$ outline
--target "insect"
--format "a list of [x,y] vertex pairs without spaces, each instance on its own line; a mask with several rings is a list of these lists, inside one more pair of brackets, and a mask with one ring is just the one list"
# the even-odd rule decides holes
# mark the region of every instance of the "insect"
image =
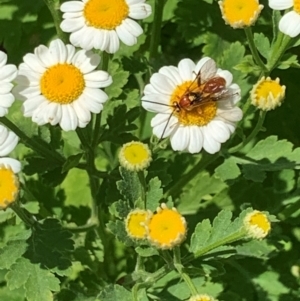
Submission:
[[[178,117],[181,116],[186,119],[191,113],[194,116],[200,116],[204,114],[205,106],[221,101],[233,99],[236,93],[234,93],[226,88],[226,81],[223,77],[216,75],[216,66],[214,60],[207,60],[196,75],[194,79],[181,95],[176,95],[176,98],[172,100],[171,104],[163,104],[158,102],[143,100],[144,101],[167,106],[173,108],[167,120],[162,134],[160,140],[164,137],[166,131],[169,123],[173,115]],[[226,105],[232,107],[232,105],[229,101]]]

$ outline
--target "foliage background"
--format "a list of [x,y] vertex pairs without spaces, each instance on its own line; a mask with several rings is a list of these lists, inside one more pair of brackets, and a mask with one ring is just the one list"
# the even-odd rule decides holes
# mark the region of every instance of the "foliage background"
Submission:
[[[196,275],[195,284],[202,290],[225,301],[277,301],[300,300],[299,277],[300,204],[298,167],[300,162],[299,109],[299,69],[283,67],[272,72],[272,79],[278,76],[287,88],[286,99],[283,105],[267,114],[263,130],[240,153],[230,156],[226,151],[202,172],[196,172],[199,160],[210,160],[211,155],[175,153],[169,148],[155,155],[155,160],[149,169],[148,180],[158,174],[165,196],[172,195],[175,206],[187,218],[190,235],[196,224],[206,218],[212,219],[223,209],[230,209],[236,217],[242,209],[249,206],[276,215],[280,222],[274,225],[266,253],[251,257],[225,258],[210,262],[215,268],[208,266],[203,276]],[[61,133],[60,128],[44,126],[39,128],[28,119],[21,116],[20,103],[16,101],[8,117],[30,137],[41,143],[46,143],[69,158],[68,164],[62,165],[49,162],[23,145],[19,145],[14,154],[23,160],[23,183],[22,201],[27,210],[41,219],[45,219],[39,232],[32,236],[11,210],[1,212],[0,273],[0,300],[23,301],[25,294],[28,300],[60,300],[88,301],[101,300],[131,300],[121,285],[123,276],[132,273],[135,263],[135,252],[133,247],[118,241],[110,234],[105,238],[112,247],[112,253],[103,254],[103,241],[93,231],[74,235],[63,229],[58,220],[67,226],[84,225],[90,216],[90,196],[88,177],[83,169],[74,168],[83,157],[83,151],[75,132]],[[152,114],[146,114],[140,107],[140,93],[149,78],[149,71],[154,72],[164,65],[176,65],[180,59],[188,57],[195,61],[204,56],[210,56],[223,68],[232,71],[235,81],[242,87],[243,103],[247,102],[250,89],[257,79],[255,72],[244,73],[236,68],[250,52],[243,30],[235,30],[225,25],[216,1],[182,0],[166,0],[163,16],[159,51],[149,54],[153,15],[143,22],[144,34],[138,40],[138,44],[132,47],[123,46],[111,59],[109,69],[115,83],[105,90],[111,98],[103,110],[101,143],[97,151],[97,168],[110,176],[103,178],[100,190],[102,209],[107,219],[116,220],[113,204],[121,198],[115,182],[121,179],[118,169],[117,151],[122,144],[136,138],[148,143],[151,133],[149,122]],[[56,34],[51,14],[42,0],[0,0],[0,38],[1,48],[8,53],[9,62],[18,65],[24,55],[40,44],[47,44]],[[151,296],[156,296],[160,300],[182,300],[188,297],[187,287],[171,273],[154,285],[147,297],[143,290],[140,294],[140,300],[152,300]],[[239,126],[236,136],[230,142],[231,146],[238,144],[243,136],[250,134],[259,115],[252,107]],[[253,30],[272,39],[272,11],[268,8],[267,1],[261,1],[265,8]],[[147,268],[154,272],[163,262],[155,255],[147,260]],[[290,56],[283,59],[298,59],[299,46],[289,50]],[[101,288],[108,283],[112,284],[105,289]],[[250,158],[254,164],[245,163]],[[154,1],[147,1],[154,7]]]

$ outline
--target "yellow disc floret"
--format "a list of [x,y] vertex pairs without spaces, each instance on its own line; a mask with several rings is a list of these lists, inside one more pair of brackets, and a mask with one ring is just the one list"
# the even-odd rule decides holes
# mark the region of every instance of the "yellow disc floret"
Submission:
[[258,0],[222,0],[224,1],[219,1],[219,5],[222,13],[222,16],[226,23],[235,28],[240,28],[253,25],[257,19],[260,13],[264,6],[259,4]]
[[145,238],[147,233],[146,230],[145,226],[148,219],[152,212],[148,211],[139,209],[135,209],[129,213],[125,221],[127,234],[132,238],[137,239],[143,239]]
[[[216,115],[217,111],[217,102],[212,101],[201,104],[201,106],[196,106],[191,110],[186,110],[183,108],[178,109],[180,110],[175,110],[173,114],[177,117],[180,124],[188,126],[194,125],[199,126],[204,126],[208,124]],[[194,86],[198,83],[192,83],[191,81],[187,81],[177,86],[172,95],[170,99],[170,106],[177,106],[181,98],[185,94],[188,89],[193,91],[195,87]]]
[[187,301],[217,301],[217,300],[210,296],[206,294],[199,294],[194,296],[193,296]]
[[183,216],[174,208],[170,209],[163,203],[160,208],[159,206],[156,213],[152,215],[147,224],[148,240],[157,247],[161,249],[170,249],[179,244],[185,239],[187,230],[186,222]]
[[126,19],[129,13],[129,8],[125,0],[90,0],[86,2],[84,9],[84,15],[87,25],[93,27],[100,29],[110,30],[114,29],[122,23],[124,19]]
[[69,104],[76,100],[82,93],[85,87],[85,81],[82,72],[76,67],[72,65],[66,64],[56,64],[47,69],[41,78],[40,83],[41,92],[47,100],[61,104]]
[[274,81],[269,77],[262,77],[253,88],[251,91],[251,103],[264,111],[268,111],[277,107],[280,106],[285,96],[285,90],[286,88],[283,84],[281,87],[280,82],[278,77]]
[[244,219],[244,224],[249,236],[253,238],[260,239],[261,239],[267,236],[271,229],[271,224],[266,214],[257,210],[253,210],[255,211],[248,213]]
[[15,201],[18,194],[19,188],[19,182],[17,177],[14,173],[10,168],[6,168],[2,166],[0,166],[0,209],[4,209],[6,208]]
[[300,0],[295,0],[292,2],[294,2],[293,6],[293,10],[297,13],[300,14]]
[[121,149],[119,153],[119,161],[121,165],[122,166],[127,169],[133,171],[138,171],[147,168],[152,160],[151,153],[147,145],[140,142],[134,141],[132,141],[132,142],[124,144]]

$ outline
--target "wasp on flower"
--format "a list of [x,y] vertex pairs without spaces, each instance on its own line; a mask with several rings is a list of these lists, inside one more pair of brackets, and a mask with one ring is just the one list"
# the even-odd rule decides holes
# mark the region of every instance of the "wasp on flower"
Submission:
[[236,124],[243,116],[241,109],[236,106],[241,97],[240,94],[240,88],[236,83],[232,83],[233,77],[229,71],[217,68],[216,63],[210,57],[204,57],[196,64],[189,59],[184,59],[179,62],[178,67],[172,66],[162,67],[157,73],[153,74],[150,80],[150,84],[146,85],[142,101],[142,105],[147,111],[158,113],[151,121],[154,135],[160,138],[170,137],[171,147],[176,151],[187,151],[191,153],[198,153],[203,149],[212,155],[220,150],[221,144],[228,140],[231,134],[234,132]]

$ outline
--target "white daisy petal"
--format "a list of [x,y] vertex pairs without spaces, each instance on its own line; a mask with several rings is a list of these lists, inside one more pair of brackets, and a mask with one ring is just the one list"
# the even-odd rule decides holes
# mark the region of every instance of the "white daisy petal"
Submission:
[[5,158],[0,158],[0,165],[2,165],[6,168],[11,168],[11,170],[15,173],[17,173],[21,171],[21,165],[20,161],[16,160],[16,159],[4,157]]
[[143,32],[143,30],[141,26],[136,22],[130,19],[125,19],[122,24],[126,29],[129,32],[136,37],[140,36]]
[[16,66],[12,65],[7,65],[2,67],[1,66],[0,73],[0,82],[10,82],[14,80],[16,78],[17,74],[17,70]]
[[173,133],[172,137],[170,139],[171,145],[173,150],[178,151],[182,151],[186,149],[188,147],[190,139],[190,132],[188,127],[180,126],[179,126],[177,131]]
[[7,61],[7,57],[6,53],[5,53],[1,51],[0,52],[0,68],[4,66],[5,64],[6,66]]
[[293,6],[293,0],[269,0],[269,4],[270,8],[274,9],[275,10],[284,10],[289,8]]
[[13,86],[13,84],[12,83],[0,82],[0,94],[3,95],[7,94],[8,93],[12,90]]
[[190,140],[187,148],[190,153],[199,153],[201,150],[203,146],[203,139],[202,129],[196,126],[190,126],[189,128]]
[[120,26],[116,27],[116,33],[117,33],[120,40],[126,45],[131,46],[137,43],[137,41],[136,37],[129,32],[126,26],[125,27],[123,23]]
[[75,12],[82,11],[84,8],[84,4],[80,1],[66,1],[68,2],[64,2],[60,7],[60,10],[63,12]]
[[291,11],[289,12],[283,16],[279,22],[279,30],[285,34],[293,38],[300,34],[300,15],[294,11]]
[[104,30],[94,30],[94,45],[95,49],[101,49],[99,50],[105,51],[107,48],[109,44],[109,34]]
[[2,157],[7,155],[15,148],[17,144],[19,139],[18,137],[14,132],[10,131],[3,126],[1,124],[2,132],[1,130],[1,135],[3,135],[3,137],[1,137],[0,146],[0,156]]
[[142,19],[146,18],[151,15],[152,11],[151,5],[143,3],[137,3],[139,4],[134,4],[130,6],[130,8],[129,17],[135,19],[139,20]]
[[194,74],[193,74],[195,67],[195,65],[193,61],[189,59],[184,59],[180,61],[178,65],[179,74],[180,74],[182,81],[187,81],[192,79]]
[[[96,70],[100,62],[100,56],[90,51],[82,50],[76,51],[74,46],[70,45],[65,45],[59,40],[53,40],[48,48],[44,46],[40,46],[36,48],[34,54],[27,55],[27,63],[21,64],[21,74],[16,79],[17,84],[12,91],[18,98],[24,101],[23,106],[23,113],[25,117],[31,117],[32,121],[40,125],[48,123],[52,125],[60,124],[63,130],[67,131],[86,126],[91,119],[91,112],[98,113],[103,109],[103,104],[108,99],[108,95],[98,88],[106,87],[112,83],[112,78],[106,71]],[[0,115],[6,113],[6,108],[12,101],[12,95],[3,95],[3,109],[0,101]],[[32,68],[38,70],[31,70],[27,65],[33,62],[32,66],[39,63],[40,60],[40,68]],[[2,91],[7,91],[8,87],[6,83],[1,90],[1,80],[0,83],[0,96]]]
[[60,29],[61,27],[62,31],[69,33],[75,31],[76,31],[84,27],[85,23],[85,22],[84,18],[77,18],[75,19],[69,19],[63,20],[61,24],[60,25]]
[[26,54],[23,58],[25,65],[26,63],[28,67],[29,65],[29,68],[36,72],[41,73],[41,74],[45,72],[45,68],[42,63],[36,55],[29,53],[30,54]]
[[[178,63],[178,68],[171,66],[162,68],[150,78],[150,84],[146,85],[142,99],[142,106],[148,111],[158,113],[151,121],[154,135],[161,139],[170,136],[171,147],[176,151],[187,151],[191,153],[197,153],[204,149],[209,153],[213,154],[219,151],[222,143],[226,142],[235,129],[235,125],[242,117],[242,112],[240,108],[236,107],[236,103],[240,100],[240,87],[236,84],[232,82],[232,76],[229,71],[218,69],[215,63],[212,59],[205,57],[199,61],[196,65],[189,59],[184,59]],[[213,80],[218,77],[222,77],[226,80],[227,86],[225,87],[221,86],[214,90],[208,92],[203,90],[208,82],[213,88],[218,82]],[[199,85],[198,81],[194,81],[193,84],[188,83],[195,78],[198,71],[201,70],[201,80],[205,81],[205,85]],[[199,104],[205,97],[215,98],[216,102],[205,102],[200,107]]]
[[107,33],[109,37],[108,39],[109,41],[108,46],[106,50],[109,53],[115,53],[119,48],[119,39],[117,33],[113,30],[109,30],[111,31],[106,31],[106,35]]

